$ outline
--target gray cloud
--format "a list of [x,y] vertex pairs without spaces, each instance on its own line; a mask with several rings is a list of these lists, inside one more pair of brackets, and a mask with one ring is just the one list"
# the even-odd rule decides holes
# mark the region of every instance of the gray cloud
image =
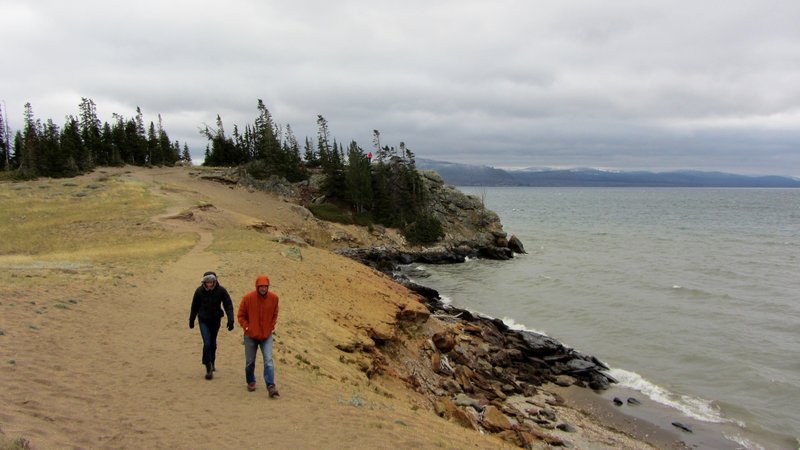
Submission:
[[0,0],[0,49],[4,68],[0,73],[0,99],[5,100],[12,128],[20,128],[24,103],[30,101],[37,117],[58,121],[76,112],[81,96],[95,99],[101,119],[110,121],[113,111],[129,118],[140,105],[148,122],[160,113],[171,138],[188,142],[196,159],[200,159],[206,144],[196,130],[220,114],[227,129],[253,121],[257,98],[263,99],[279,124],[290,124],[299,138],[316,136],[316,114],[325,115],[337,140],[370,146],[372,129],[381,129],[384,144],[397,145],[402,140],[420,157],[503,166],[591,166],[611,168],[664,170],[682,168],[800,176],[800,29],[800,3],[792,0],[680,2],[630,0],[553,2],[489,1],[394,2],[248,1],[109,2],[81,0],[70,2]]

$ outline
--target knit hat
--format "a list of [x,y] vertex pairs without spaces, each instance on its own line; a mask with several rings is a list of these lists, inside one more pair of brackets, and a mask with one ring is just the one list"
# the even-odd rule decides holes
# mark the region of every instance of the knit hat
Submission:
[[213,272],[207,272],[203,274],[202,283],[209,282],[216,282],[217,280],[216,274]]

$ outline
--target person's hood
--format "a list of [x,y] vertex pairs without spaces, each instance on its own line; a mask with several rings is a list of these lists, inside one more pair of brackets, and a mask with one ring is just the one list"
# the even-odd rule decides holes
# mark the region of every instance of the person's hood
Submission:
[[268,286],[270,285],[270,281],[268,276],[262,274],[262,275],[257,276],[255,284],[257,290],[259,286]]

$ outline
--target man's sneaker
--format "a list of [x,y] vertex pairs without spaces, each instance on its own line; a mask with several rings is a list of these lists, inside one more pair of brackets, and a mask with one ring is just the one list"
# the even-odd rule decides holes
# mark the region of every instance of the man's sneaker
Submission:
[[278,398],[281,396],[280,395],[275,385],[268,385],[267,388],[270,397],[273,398]]
[[247,388],[248,391],[251,392],[255,391],[256,389],[256,383],[254,382],[250,383],[248,383]]

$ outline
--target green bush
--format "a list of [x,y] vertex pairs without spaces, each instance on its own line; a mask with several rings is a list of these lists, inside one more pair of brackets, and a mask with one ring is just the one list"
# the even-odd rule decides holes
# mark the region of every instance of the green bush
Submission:
[[319,204],[313,204],[309,206],[309,210],[314,214],[314,216],[322,220],[346,224],[352,224],[353,220],[348,212],[344,211],[336,205],[332,203],[323,203]]
[[420,216],[415,222],[411,224],[404,230],[404,234],[408,242],[413,245],[422,245],[434,243],[444,236],[444,231],[441,222],[433,216]]
[[368,212],[363,212],[365,213],[358,214],[354,216],[353,221],[356,224],[360,226],[368,227],[369,231],[372,232],[373,228],[374,221],[372,215]]
[[248,174],[255,179],[262,180],[266,180],[274,172],[268,166],[264,160],[255,160],[245,164],[245,169]]

